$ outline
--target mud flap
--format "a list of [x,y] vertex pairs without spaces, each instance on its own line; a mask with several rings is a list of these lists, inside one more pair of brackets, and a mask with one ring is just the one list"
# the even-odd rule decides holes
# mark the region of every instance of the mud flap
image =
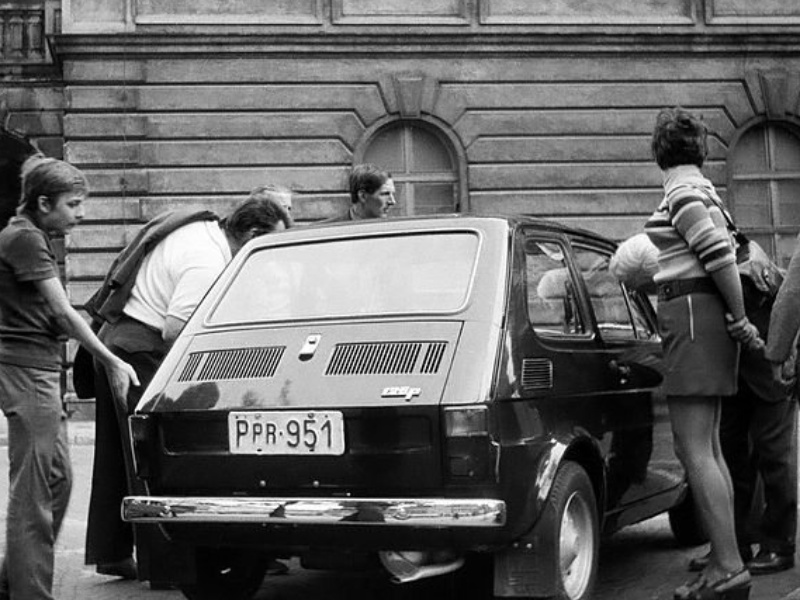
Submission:
[[558,587],[558,567],[557,558],[550,549],[544,548],[540,538],[534,535],[522,541],[514,543],[511,547],[496,553],[494,559],[494,596],[499,597],[550,597],[556,595]]
[[159,526],[154,524],[135,524],[134,528],[136,544],[138,575],[140,580],[146,580],[156,584],[174,584],[193,583],[197,580],[195,553],[193,548],[185,544],[169,540]]

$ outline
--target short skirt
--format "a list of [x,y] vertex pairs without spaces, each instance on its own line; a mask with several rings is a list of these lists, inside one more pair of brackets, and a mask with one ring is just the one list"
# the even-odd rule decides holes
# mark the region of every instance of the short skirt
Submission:
[[726,308],[720,295],[706,293],[692,293],[658,302],[658,318],[664,356],[664,393],[673,396],[722,396],[735,395],[737,388],[739,345],[727,333],[725,316]]

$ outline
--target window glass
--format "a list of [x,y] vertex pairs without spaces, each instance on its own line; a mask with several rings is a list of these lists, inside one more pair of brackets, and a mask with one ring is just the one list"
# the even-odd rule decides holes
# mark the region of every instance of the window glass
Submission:
[[394,129],[385,129],[377,133],[370,143],[368,154],[365,158],[364,162],[372,163],[377,165],[381,168],[392,173],[405,171],[403,151],[403,143],[402,136],[398,135]]
[[775,170],[780,172],[787,171],[798,173],[800,170],[800,145],[797,138],[788,131],[784,129],[775,127],[773,132],[774,138],[774,156],[773,160]]
[[780,225],[785,226],[792,226],[796,227],[800,226],[800,177],[797,179],[780,180],[776,182],[776,195],[777,199]]
[[787,266],[795,245],[795,239],[800,231],[800,139],[796,130],[778,121],[759,124],[742,134],[729,156],[728,165],[730,172],[729,202],[737,224],[751,239],[756,239],[780,266]]
[[568,268],[565,257],[565,249],[559,243],[531,238],[525,243],[528,311],[529,319],[532,326],[538,333],[546,335],[562,334],[571,335],[582,335],[587,332],[586,319],[582,313],[576,292],[576,285]]
[[414,186],[414,199],[415,213],[420,215],[429,214],[441,214],[453,212],[455,191],[454,185],[450,183],[432,184],[425,184],[421,183]]
[[770,181],[752,181],[737,179],[736,184],[736,203],[735,210],[737,223],[746,223],[751,227],[769,227],[772,222],[770,199]]
[[409,131],[411,138],[409,141],[413,150],[410,157],[411,166],[414,171],[421,172],[452,171],[453,167],[450,158],[449,153],[442,151],[442,143],[433,135],[425,130],[418,127],[410,126]]
[[478,234],[466,232],[373,237],[267,248],[252,253],[243,264],[211,315],[210,324],[233,324],[279,320],[395,314],[453,312],[463,307],[470,291],[479,247]]
[[741,136],[736,146],[736,151],[729,159],[729,168],[731,168],[734,176],[752,173],[761,173],[768,169],[766,140],[765,131],[762,127],[757,127],[749,130]]
[[609,270],[610,254],[596,249],[577,246],[574,250],[575,262],[586,288],[601,336],[606,340],[647,338],[652,336],[647,320],[635,302],[629,302],[622,285]]

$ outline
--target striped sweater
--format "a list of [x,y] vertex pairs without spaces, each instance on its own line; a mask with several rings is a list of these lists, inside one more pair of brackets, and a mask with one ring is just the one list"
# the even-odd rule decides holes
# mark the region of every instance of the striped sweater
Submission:
[[699,168],[693,165],[682,165],[664,171],[664,198],[645,225],[645,231],[658,250],[658,273],[653,277],[656,282],[670,280],[703,277],[736,261],[733,246],[721,208],[722,204],[717,195],[711,182],[702,175]]

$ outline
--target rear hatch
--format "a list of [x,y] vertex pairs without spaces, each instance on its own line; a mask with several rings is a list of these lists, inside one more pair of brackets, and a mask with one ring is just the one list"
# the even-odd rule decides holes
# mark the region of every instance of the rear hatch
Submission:
[[212,494],[314,495],[335,493],[365,495],[429,489],[442,486],[439,408],[463,325],[458,321],[427,321],[421,320],[262,327],[208,332],[194,336],[173,365],[161,392],[143,402],[138,412],[151,413],[158,440],[156,453],[149,462],[151,493]]

